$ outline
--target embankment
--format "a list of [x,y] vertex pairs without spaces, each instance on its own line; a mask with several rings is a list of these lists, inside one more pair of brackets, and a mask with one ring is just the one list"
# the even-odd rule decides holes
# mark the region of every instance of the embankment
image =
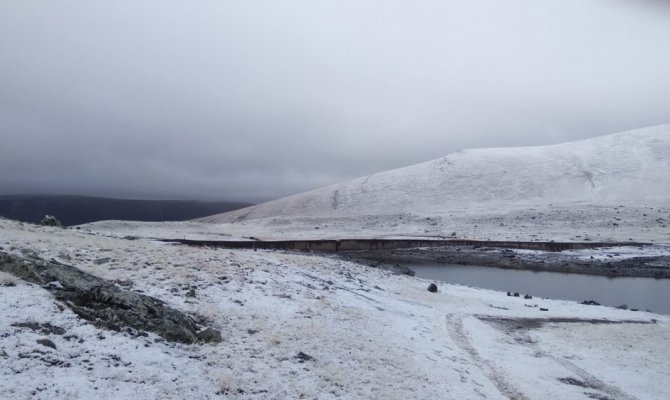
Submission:
[[621,246],[640,246],[649,245],[649,243],[632,242],[555,242],[491,241],[452,239],[441,240],[431,239],[352,239],[330,240],[290,240],[268,241],[257,240],[237,241],[222,241],[179,239],[158,239],[161,241],[196,246],[216,247],[240,249],[270,249],[303,250],[328,252],[371,251],[418,248],[463,247],[468,246],[476,248],[488,247],[497,248],[535,250],[553,252],[568,250],[574,250]]
[[[411,272],[406,269],[413,263],[432,263],[489,266],[504,268],[611,276],[670,278],[670,257],[638,257],[621,260],[609,260],[587,259],[561,253],[563,251],[625,246],[649,246],[649,243],[630,242],[537,242],[503,241],[404,239],[354,239],[332,240],[293,240],[271,241],[254,240],[242,241],[216,241],[181,239],[159,239],[165,242],[196,246],[238,249],[265,249],[310,251],[339,254],[345,257],[373,263],[406,273]],[[539,251],[531,254],[515,252],[509,249],[535,250]]]

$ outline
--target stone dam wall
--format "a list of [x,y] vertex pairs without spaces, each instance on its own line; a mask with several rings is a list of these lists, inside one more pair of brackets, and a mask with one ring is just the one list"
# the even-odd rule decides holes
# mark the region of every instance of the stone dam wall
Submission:
[[640,246],[646,245],[650,243],[630,242],[538,242],[500,241],[460,240],[400,239],[352,239],[330,240],[289,240],[267,241],[258,240],[240,241],[221,241],[178,239],[160,239],[165,242],[196,246],[216,247],[236,249],[279,249],[327,252],[360,251],[387,250],[411,248],[468,246],[536,250],[556,252],[558,251],[620,246]]

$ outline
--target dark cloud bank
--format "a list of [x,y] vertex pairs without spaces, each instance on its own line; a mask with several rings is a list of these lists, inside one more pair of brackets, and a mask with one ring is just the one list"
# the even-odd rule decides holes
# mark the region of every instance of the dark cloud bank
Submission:
[[550,144],[670,122],[670,9],[661,1],[594,0],[510,1],[218,1],[190,2],[5,1],[0,4],[0,193],[62,193],[141,198],[265,200],[379,171],[433,159],[462,148]]

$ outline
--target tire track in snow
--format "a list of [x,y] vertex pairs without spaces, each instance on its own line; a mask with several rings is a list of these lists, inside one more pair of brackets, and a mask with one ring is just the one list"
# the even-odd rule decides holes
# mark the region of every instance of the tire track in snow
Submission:
[[454,314],[449,314],[445,317],[446,321],[446,328],[449,335],[454,342],[470,356],[476,367],[480,368],[486,376],[500,392],[504,396],[511,400],[528,400],[530,399],[511,383],[508,378],[503,372],[491,362],[483,358],[474,347],[464,330],[463,323],[463,318]]
[[[514,342],[529,347],[538,354],[559,364],[577,376],[581,382],[577,384],[579,386],[596,391],[606,395],[610,398],[618,400],[639,400],[638,398],[627,393],[613,385],[607,384],[585,370],[568,360],[554,356],[549,352],[545,352],[537,342],[533,340],[528,340],[528,331],[534,328],[541,326],[541,322],[536,320],[531,322],[540,325],[536,326],[530,324],[521,329],[512,329],[511,324],[518,320],[512,320],[502,321],[500,320],[490,325],[495,327],[501,330],[514,339],[522,339]],[[566,321],[562,323],[571,323],[580,321]],[[626,323],[629,321],[611,322],[614,323]],[[584,392],[585,396],[594,393]],[[532,320],[525,320],[527,322]],[[558,323],[560,321],[553,321]]]
[[638,400],[637,398],[623,391],[615,386],[607,384],[576,365],[568,360],[551,356],[549,357],[575,374],[590,388],[602,392],[611,397],[618,400]]

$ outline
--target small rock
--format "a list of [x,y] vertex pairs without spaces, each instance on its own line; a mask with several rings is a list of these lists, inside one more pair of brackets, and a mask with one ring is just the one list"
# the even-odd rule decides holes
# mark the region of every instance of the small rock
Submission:
[[514,292],[513,295],[515,297],[520,297],[520,294],[518,292]]
[[54,342],[48,339],[38,339],[36,342],[41,345],[55,349],[57,348]]
[[512,294],[512,293],[508,291],[507,294],[507,296],[510,296],[511,298]]
[[4,280],[0,281],[0,286],[5,287],[15,287],[16,285],[16,283],[12,280],[6,279],[8,280]]
[[13,323],[10,325],[14,327],[27,328],[36,331],[40,330],[41,326],[39,323],[35,322],[27,322],[23,323]]
[[623,304],[616,307],[616,308],[624,310],[627,310],[628,308],[629,307],[625,304]]
[[4,349],[0,351],[0,357],[9,357],[8,353],[6,353],[6,352]]
[[532,299],[532,296],[527,294],[525,296],[524,294],[524,299]]
[[546,308],[540,308],[540,311],[550,311]]
[[194,289],[192,287],[186,294],[185,296],[188,297],[196,297],[196,293]]
[[35,322],[27,322],[23,323],[14,323],[10,326],[22,328],[27,328],[44,335],[48,335],[53,334],[58,335],[62,335],[66,333],[66,329],[47,323],[42,324]]
[[126,279],[124,280],[118,279],[120,280],[116,280],[113,282],[122,287],[125,287],[130,288],[134,286],[134,283],[131,281]]
[[210,327],[202,331],[197,333],[197,338],[198,336],[199,341],[210,343],[221,343],[223,340],[220,331],[214,329]]
[[436,293],[438,290],[437,285],[435,283],[431,283],[428,287],[428,289],[427,290],[432,293]]
[[294,357],[294,358],[298,359],[300,363],[314,359],[313,358],[313,357],[301,351]]
[[64,288],[62,284],[58,281],[51,281],[53,282],[49,282],[43,286],[46,288],[49,289],[54,289],[63,290]]

